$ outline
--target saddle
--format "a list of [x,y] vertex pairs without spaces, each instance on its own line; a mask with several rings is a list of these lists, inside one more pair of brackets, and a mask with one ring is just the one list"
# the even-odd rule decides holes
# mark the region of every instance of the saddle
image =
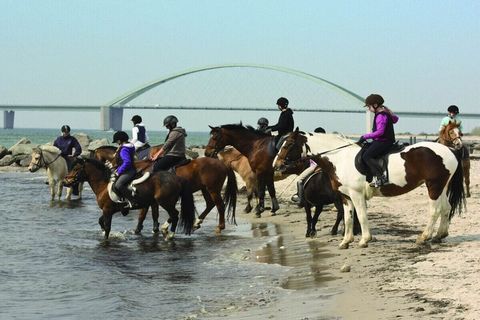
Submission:
[[[405,149],[406,145],[400,144],[397,140],[387,152],[387,153],[379,158],[375,159],[378,163],[382,170],[385,174],[387,178],[389,177],[388,168],[388,158],[390,154],[399,153]],[[368,147],[369,144],[365,144],[357,154],[355,158],[355,166],[358,172],[366,176],[366,180],[370,183],[373,179],[373,175],[370,171],[369,167],[362,161],[362,156]]]
[[166,171],[173,173],[174,174],[176,174],[176,170],[179,166],[180,167],[184,166],[190,163],[191,161],[191,159],[185,159],[181,161]]
[[136,155],[138,160],[142,160],[147,159],[147,158],[149,155],[151,146],[148,143],[141,147],[136,150]]
[[305,187],[310,181],[313,177],[319,174],[322,174],[323,172],[322,168],[317,167],[312,174],[311,174],[307,177],[306,178],[304,181],[303,186]]
[[[113,173],[109,183],[107,187],[108,193],[111,200],[116,203],[126,203],[126,202],[123,197],[122,197],[117,193],[118,191],[113,188],[113,186],[116,180],[115,175],[114,177]],[[135,197],[137,192],[136,185],[137,185],[144,182],[145,181],[150,177],[151,173],[147,171],[137,178],[131,181],[128,186],[127,188],[131,193],[133,198],[134,197]]]

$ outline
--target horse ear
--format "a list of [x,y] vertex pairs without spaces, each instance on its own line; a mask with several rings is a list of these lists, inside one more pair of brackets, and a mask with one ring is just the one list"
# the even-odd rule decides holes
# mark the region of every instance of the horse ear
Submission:
[[299,127],[297,126],[295,130],[296,133],[300,132],[299,131]]
[[209,125],[208,125],[211,130],[215,129],[213,128],[215,127],[213,127]]

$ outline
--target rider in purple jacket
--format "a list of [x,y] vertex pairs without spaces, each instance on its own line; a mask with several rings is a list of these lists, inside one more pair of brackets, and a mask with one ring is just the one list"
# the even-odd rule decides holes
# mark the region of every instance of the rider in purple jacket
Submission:
[[136,174],[136,170],[134,166],[135,147],[132,143],[128,142],[129,139],[128,134],[123,131],[119,131],[114,134],[113,139],[114,142],[119,144],[119,148],[116,153],[116,158],[117,168],[115,173],[118,177],[114,184],[114,191],[125,198],[128,202],[125,208],[133,208],[135,205],[134,197],[131,192],[128,188],[128,183],[133,180]]
[[384,100],[379,94],[370,94],[365,101],[365,107],[368,107],[369,111],[375,114],[373,123],[372,132],[362,135],[359,140],[359,144],[363,144],[367,139],[373,139],[372,143],[368,145],[367,150],[363,153],[362,158],[363,162],[367,165],[374,176],[374,181],[369,185],[376,188],[388,183],[388,179],[384,174],[376,159],[387,153],[390,148],[395,142],[395,136],[393,124],[397,122],[399,118],[390,109],[383,105]]
[[56,138],[53,145],[58,148],[59,148],[61,152],[61,156],[67,161],[67,165],[69,170],[71,169],[72,160],[79,156],[82,152],[81,146],[76,138],[70,135],[70,126],[64,124],[61,128],[62,135]]

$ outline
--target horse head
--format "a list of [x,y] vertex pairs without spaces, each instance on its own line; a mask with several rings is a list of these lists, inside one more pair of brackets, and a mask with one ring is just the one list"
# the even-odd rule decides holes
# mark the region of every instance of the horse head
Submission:
[[293,132],[289,134],[287,138],[282,145],[276,157],[273,162],[273,166],[275,170],[281,170],[282,166],[284,166],[288,161],[292,161],[300,159],[303,151],[303,147],[306,143],[307,139],[301,131],[300,132],[298,126]]
[[86,160],[80,157],[79,157],[72,163],[72,168],[69,173],[65,176],[64,181],[64,185],[68,187],[72,186],[73,185],[78,182],[83,182],[87,180],[85,169]]
[[447,146],[452,147],[456,150],[460,150],[463,146],[463,143],[461,139],[461,133],[459,128],[459,124],[455,122],[451,122],[447,125],[440,131],[439,136],[439,142]]
[[32,149],[31,160],[30,165],[29,163],[28,170],[31,172],[35,172],[39,170],[41,168],[45,166],[45,162],[41,148],[37,147]]
[[209,126],[211,130],[210,133],[210,138],[206,147],[205,148],[205,154],[206,156],[215,158],[216,157],[218,152],[222,150],[226,145],[223,141],[222,128],[220,127],[215,127]]

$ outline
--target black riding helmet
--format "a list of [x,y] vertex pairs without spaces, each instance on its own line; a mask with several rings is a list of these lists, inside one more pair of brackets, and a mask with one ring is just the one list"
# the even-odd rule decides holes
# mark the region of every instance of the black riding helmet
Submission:
[[131,121],[135,124],[141,123],[142,121],[142,120],[141,116],[137,115],[134,115],[131,119]]
[[117,131],[113,136],[113,142],[116,143],[118,141],[123,142],[127,142],[129,139],[129,137],[127,133],[123,131]]
[[257,125],[264,126],[268,126],[269,122],[268,119],[267,119],[263,117],[262,117],[258,119],[257,124]]
[[372,105],[372,106],[376,104],[379,106],[382,106],[384,102],[384,101],[383,97],[377,94],[370,94],[365,100],[365,107]]
[[68,125],[64,125],[61,127],[61,131],[62,133],[65,132],[69,133],[71,130],[70,126]]
[[163,125],[166,127],[175,127],[178,122],[178,118],[177,117],[173,115],[166,116],[163,122]]
[[277,105],[278,105],[283,109],[287,108],[289,103],[288,99],[284,97],[280,97],[277,101]]
[[455,105],[450,105],[447,110],[450,113],[458,114],[459,112],[459,108]]

